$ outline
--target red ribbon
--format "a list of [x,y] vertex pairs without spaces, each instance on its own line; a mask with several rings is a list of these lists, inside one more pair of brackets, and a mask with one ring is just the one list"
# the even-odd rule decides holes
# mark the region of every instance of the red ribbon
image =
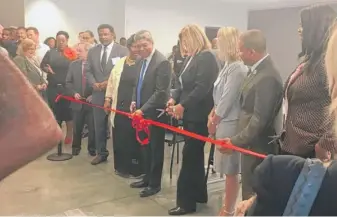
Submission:
[[[173,126],[155,121],[149,119],[145,119],[139,115],[134,115],[130,113],[125,112],[114,109],[108,109],[98,105],[93,104],[83,101],[75,99],[72,97],[62,95],[58,95],[54,102],[58,102],[62,98],[72,102],[83,104],[102,109],[111,111],[117,114],[121,115],[126,116],[132,119],[132,127],[136,130],[136,134],[137,140],[141,145],[145,145],[149,143],[149,139],[150,135],[149,126],[151,125],[163,128],[183,135],[206,142],[219,146],[223,148],[234,150],[240,152],[244,154],[250,155],[261,158],[265,158],[266,155],[258,153],[242,148],[233,145],[228,142],[214,139],[207,137],[202,136]],[[141,140],[138,135],[143,131],[147,136],[145,139]]]

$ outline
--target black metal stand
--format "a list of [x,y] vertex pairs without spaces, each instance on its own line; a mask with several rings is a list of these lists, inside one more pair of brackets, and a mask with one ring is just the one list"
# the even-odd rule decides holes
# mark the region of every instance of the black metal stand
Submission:
[[73,156],[71,154],[65,153],[62,152],[62,143],[61,141],[58,145],[58,148],[57,153],[52,154],[47,156],[47,159],[51,161],[64,161],[72,159]]

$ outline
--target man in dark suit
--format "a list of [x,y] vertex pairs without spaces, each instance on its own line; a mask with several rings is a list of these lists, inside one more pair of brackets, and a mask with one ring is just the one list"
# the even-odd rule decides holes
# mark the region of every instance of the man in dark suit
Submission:
[[[92,103],[100,106],[104,106],[105,96],[105,92],[107,85],[108,79],[110,75],[111,71],[118,60],[122,57],[127,56],[128,52],[127,48],[124,47],[114,42],[116,37],[113,27],[107,24],[103,24],[98,27],[98,31],[99,39],[101,43],[95,47],[89,50],[87,62],[87,78],[89,85],[93,87]],[[106,147],[107,141],[107,135],[108,117],[104,110],[97,108],[93,108],[94,121],[95,131],[95,137],[97,156],[91,161],[92,165],[96,165],[106,161],[109,153]]]
[[[275,67],[270,56],[266,51],[266,39],[260,30],[250,30],[241,34],[239,43],[242,60],[250,69],[241,89],[241,94],[240,99],[242,109],[239,116],[238,131],[237,135],[230,138],[230,141],[233,145],[249,149],[253,151],[265,154],[275,154],[278,146],[272,142],[272,136],[276,135],[275,120],[281,107],[282,101],[282,95],[283,89],[282,80],[278,71]],[[243,200],[247,200],[253,195],[253,191],[251,187],[251,180],[253,171],[257,165],[263,160],[249,155],[242,155],[242,196]]]
[[[84,43],[80,43],[77,47],[77,52],[80,59],[71,63],[69,67],[68,72],[66,79],[66,87],[68,94],[78,100],[83,100],[91,103],[92,95],[92,87],[88,85],[86,78],[86,74],[85,70],[86,68],[88,51],[92,46],[89,44]],[[81,149],[82,131],[85,123],[87,123],[89,132],[88,137],[88,151],[91,156],[96,156],[95,138],[95,134],[93,114],[93,110],[90,106],[77,103],[72,103],[71,107],[73,111],[73,115],[74,127],[73,134],[72,155],[76,156],[79,155]]]
[[[142,115],[146,118],[161,122],[167,122],[167,116],[163,115],[159,117],[160,111],[157,109],[164,109],[169,96],[171,76],[171,65],[164,55],[154,48],[154,43],[150,31],[143,30],[135,34],[135,39],[138,43],[139,53],[142,59],[139,64],[139,74],[134,94],[133,101],[130,107],[131,112],[134,112],[135,115]],[[144,162],[144,166],[145,175],[142,180],[131,184],[131,188],[144,188],[140,193],[140,197],[147,197],[158,193],[161,189],[161,183],[163,162],[164,156],[165,130],[162,128],[151,126],[150,129],[150,143],[142,148],[142,158]]]

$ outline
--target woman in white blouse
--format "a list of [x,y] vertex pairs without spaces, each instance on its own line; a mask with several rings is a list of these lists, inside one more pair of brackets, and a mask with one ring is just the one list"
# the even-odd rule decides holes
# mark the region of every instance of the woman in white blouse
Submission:
[[[214,136],[218,139],[231,137],[236,134],[236,130],[240,111],[240,90],[248,70],[241,60],[238,46],[239,32],[236,28],[230,27],[220,28],[217,35],[218,40],[219,58],[226,63],[225,65],[219,73],[218,77],[214,84],[213,94],[214,104],[214,108],[209,116],[208,126],[209,134]],[[221,211],[221,215],[229,216],[234,214],[235,206],[239,189],[239,180],[238,175],[241,169],[240,167],[241,155],[237,152],[224,153],[222,150],[218,149],[215,153],[214,159],[215,159],[214,167],[217,172],[222,173],[226,175],[226,180],[224,205]]]

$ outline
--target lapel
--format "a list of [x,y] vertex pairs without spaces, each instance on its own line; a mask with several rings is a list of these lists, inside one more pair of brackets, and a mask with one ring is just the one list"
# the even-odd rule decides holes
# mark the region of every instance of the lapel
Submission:
[[[156,65],[157,60],[156,55],[157,57],[157,50],[156,50],[153,55],[147,68],[144,76],[143,83],[141,88],[143,88],[145,86],[144,83],[145,82],[147,77],[151,75],[150,74],[154,71],[157,64]],[[142,67],[142,64],[141,65]]]
[[103,69],[101,65],[101,54],[103,47],[101,44],[97,46],[96,49],[96,55],[94,55],[98,57],[97,60],[98,67],[101,71],[102,73],[103,71]]
[[255,70],[248,75],[243,84],[240,92],[240,95],[242,95],[245,90],[248,86],[254,79],[259,72],[267,66],[268,66],[271,60],[269,55],[268,57],[267,57],[257,66]]
[[108,69],[108,71],[111,71],[112,67],[114,66],[112,62],[112,59],[113,57],[117,57],[118,56],[118,52],[119,50],[117,45],[114,41],[113,47],[112,45],[111,51],[108,57],[107,62],[106,69]]
[[36,73],[39,77],[41,80],[42,76],[40,74],[40,73],[37,69],[33,64],[34,63],[31,63],[25,56],[25,59],[24,59],[27,69],[27,73],[29,72]]
[[[77,69],[78,66],[79,70],[77,70],[81,73],[77,73],[78,78],[79,80],[77,81],[80,81],[82,87],[82,75],[83,71],[82,66],[82,61],[80,60],[81,61],[77,61],[76,71],[73,72],[76,73]],[[85,66],[84,69],[86,68]]]

